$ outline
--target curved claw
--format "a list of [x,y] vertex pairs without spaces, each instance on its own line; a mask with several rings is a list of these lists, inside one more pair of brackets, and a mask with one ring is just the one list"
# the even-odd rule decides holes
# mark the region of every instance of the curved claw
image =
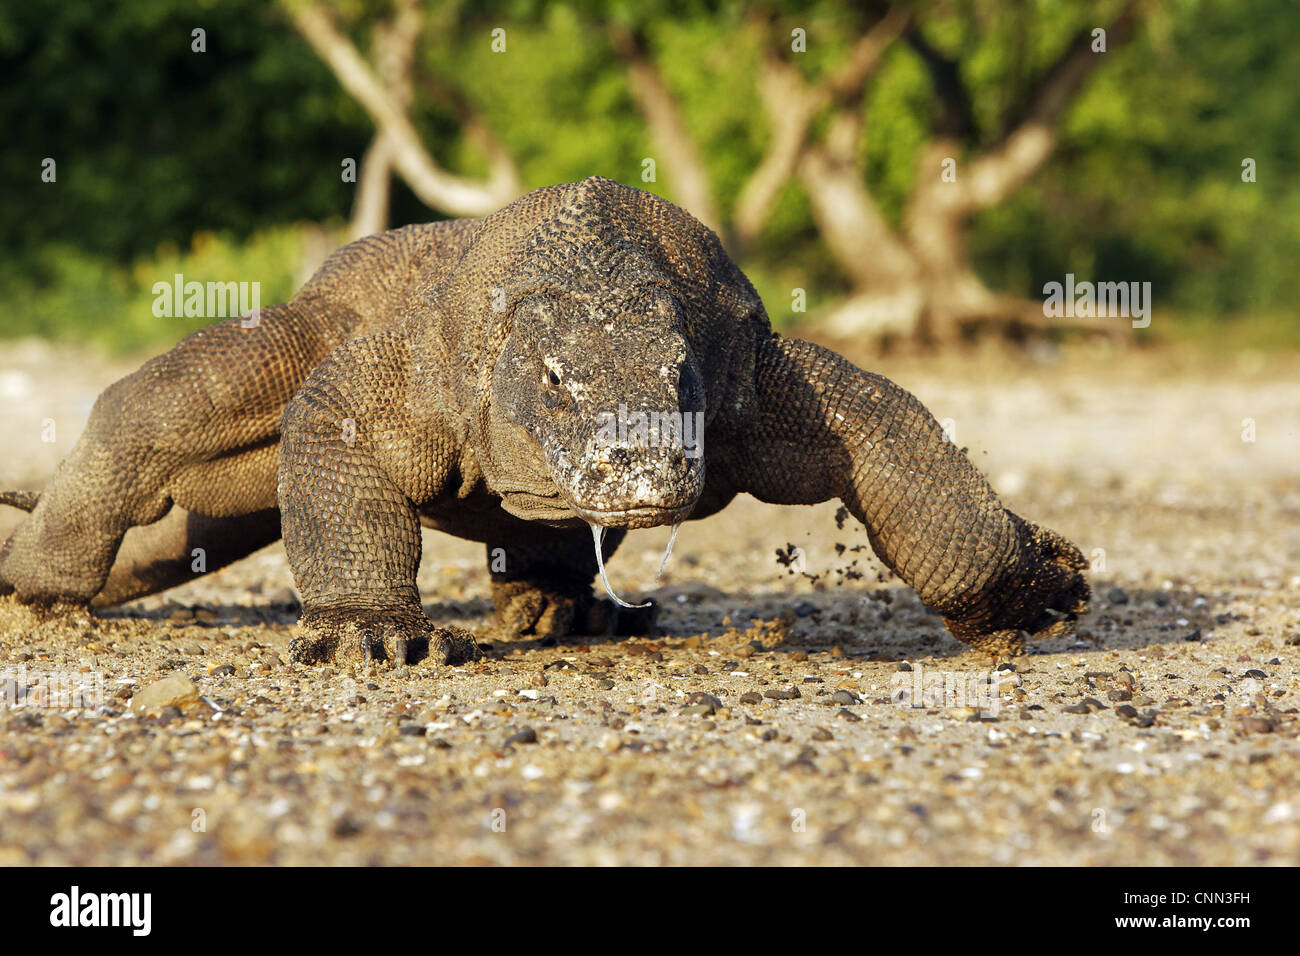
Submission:
[[437,664],[458,664],[483,656],[470,632],[454,627],[434,627],[422,613],[411,610],[376,612],[346,608],[333,608],[325,610],[309,610],[300,622],[299,632],[289,644],[289,659],[297,663],[312,664],[330,663],[367,665],[388,660],[398,667],[428,659]]
[[1084,573],[1089,567],[1078,548],[1057,533],[1017,519],[1024,529],[1021,562],[1013,574],[997,585],[996,606],[981,606],[976,614],[964,618],[944,616],[950,633],[967,644],[997,654],[1021,654],[1027,640],[1065,636],[1074,632],[1078,619],[1089,610],[1090,588]]
[[40,493],[27,491],[15,490],[11,491],[0,491],[0,505],[6,505],[17,508],[29,513],[34,510],[40,499]]

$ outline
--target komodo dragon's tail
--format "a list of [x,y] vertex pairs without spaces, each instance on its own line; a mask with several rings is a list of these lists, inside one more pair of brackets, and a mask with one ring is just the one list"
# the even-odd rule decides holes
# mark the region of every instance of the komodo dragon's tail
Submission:
[[27,491],[0,491],[0,505],[6,505],[18,508],[29,513],[36,507],[40,497],[40,493]]

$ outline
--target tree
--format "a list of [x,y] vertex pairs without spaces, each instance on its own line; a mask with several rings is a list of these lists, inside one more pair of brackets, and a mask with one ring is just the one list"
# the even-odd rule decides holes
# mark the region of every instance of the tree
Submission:
[[[667,86],[653,63],[648,36],[620,25],[611,28],[613,45],[625,62],[634,98],[660,148],[685,173],[677,178],[689,208],[700,208],[739,255],[759,238],[781,191],[793,177],[806,193],[820,237],[853,291],[822,320],[827,331],[842,336],[870,336],[890,332],[948,342],[966,325],[990,321],[1041,324],[1042,306],[989,290],[970,267],[964,232],[971,215],[1004,201],[1044,165],[1057,143],[1056,126],[1079,91],[1109,50],[1130,37],[1142,17],[1137,0],[1129,0],[1105,25],[1101,46],[1093,27],[1082,28],[1062,44],[1051,64],[1034,72],[1025,61],[1013,62],[1007,78],[1015,90],[986,133],[977,117],[963,62],[928,39],[927,21],[941,18],[937,6],[891,5],[864,16],[857,38],[839,62],[815,79],[805,77],[782,19],[767,9],[750,18],[765,51],[757,85],[769,132],[767,151],[739,192],[730,222],[719,222],[704,170]],[[890,47],[901,42],[926,66],[938,107],[919,157],[912,191],[898,223],[889,222],[872,195],[863,166],[864,98],[868,81]],[[962,5],[962,34],[1005,29],[980,4]],[[1018,4],[1021,31],[1029,32],[1029,11]]]
[[374,26],[374,46],[378,69],[368,64],[325,7],[319,3],[283,0],[283,5],[298,32],[307,40],[341,85],[361,105],[376,126],[376,136],[366,154],[358,181],[360,187],[352,219],[353,235],[365,235],[385,227],[389,173],[396,170],[423,202],[438,212],[458,218],[488,215],[519,195],[522,190],[515,162],[468,108],[464,98],[440,88],[462,120],[467,135],[478,140],[490,159],[490,174],[479,181],[447,172],[426,149],[410,117],[415,47],[420,35],[420,11],[417,0],[397,0],[391,19]]

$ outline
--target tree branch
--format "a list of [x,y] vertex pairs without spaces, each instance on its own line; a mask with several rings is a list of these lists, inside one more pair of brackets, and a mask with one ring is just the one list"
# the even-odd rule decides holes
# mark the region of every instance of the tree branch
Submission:
[[906,31],[912,22],[913,12],[910,7],[891,6],[873,26],[859,37],[846,60],[831,74],[823,84],[832,100],[840,100],[847,96],[858,95],[867,79],[874,70],[890,45]]
[[339,83],[365,110],[377,127],[390,141],[392,151],[391,162],[421,200],[432,208],[456,216],[482,216],[494,211],[519,194],[519,183],[494,174],[488,181],[476,181],[449,173],[440,166],[425,148],[406,113],[365,62],[351,42],[339,31],[325,11],[314,3],[299,3],[282,0],[285,9],[295,26],[334,74]]
[[959,63],[933,48],[917,28],[908,31],[906,38],[909,45],[918,55],[929,72],[934,90],[941,103],[943,112],[937,131],[940,136],[973,143],[978,141],[979,131],[972,104],[971,95],[961,75]]
[[445,103],[451,110],[461,125],[462,132],[466,139],[484,154],[488,162],[490,179],[510,182],[516,184],[516,191],[520,190],[521,178],[514,157],[470,103],[463,93],[422,68],[417,67],[416,73],[422,87],[433,97]]
[[861,96],[863,86],[889,46],[905,31],[913,16],[909,8],[890,7],[872,28],[859,37],[845,61],[820,83],[809,87],[795,67],[774,55],[767,56],[758,79],[758,89],[771,130],[769,146],[759,164],[743,185],[737,199],[734,215],[735,235],[742,246],[756,239],[774,208],[781,191],[798,167],[812,122],[826,107],[837,104],[843,106]]
[[679,203],[703,223],[716,231],[721,232],[721,222],[711,190],[707,169],[682,116],[676,99],[649,56],[644,36],[619,25],[610,25],[608,32],[612,48],[625,64],[630,94],[646,122],[654,147],[663,152],[675,197]]
[[[417,0],[398,0],[396,13],[392,21],[378,24],[374,30],[373,55],[380,76],[391,92],[396,105],[405,112],[409,109],[412,96],[412,65],[420,27],[420,12]],[[390,192],[394,148],[390,137],[380,130],[375,135],[362,160],[349,229],[349,238],[356,239],[385,230],[389,224]]]
[[878,209],[866,187],[857,160],[857,145],[861,121],[856,111],[841,110],[833,118],[824,144],[810,145],[804,149],[798,167],[800,180],[808,197],[820,234],[836,263],[858,286],[886,292],[914,282],[917,274],[914,258],[903,245]]
[[[1106,54],[1092,52],[1090,31],[1084,31],[1073,40],[1045,75],[1024,116],[998,144],[968,164],[956,183],[939,184],[937,178],[937,166],[925,173],[934,175],[931,197],[959,216],[998,204],[1026,182],[1045,162],[1056,146],[1058,122],[1087,79],[1103,62]],[[1138,0],[1131,0],[1107,29],[1108,50],[1130,38],[1140,21]],[[936,161],[937,151],[931,148],[925,162],[932,164]]]
[[[1066,109],[1090,74],[1100,65],[1105,55],[1092,52],[1091,28],[1085,28],[1076,35],[1035,85],[1037,92],[1027,103],[1009,115],[1004,125],[1010,131],[1027,122],[1036,121],[1045,124],[1053,124]],[[1115,44],[1122,44],[1132,36],[1141,19],[1138,0],[1130,0],[1106,29],[1107,51]]]

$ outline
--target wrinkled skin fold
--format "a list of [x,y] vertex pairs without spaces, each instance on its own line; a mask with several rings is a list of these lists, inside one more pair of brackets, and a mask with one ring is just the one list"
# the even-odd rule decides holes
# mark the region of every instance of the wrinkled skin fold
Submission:
[[[912,394],[821,347],[773,334],[759,298],[710,231],[670,202],[604,179],[536,190],[488,218],[407,227],[363,239],[336,252],[291,303],[266,309],[254,328],[233,320],[201,330],[104,392],[73,452],[41,494],[2,493],[0,502],[30,511],[0,551],[0,592],[27,603],[108,605],[171,587],[229,563],[282,536],[304,607],[292,654],[302,662],[397,660],[453,664],[478,654],[472,636],[428,621],[416,585],[422,525],[485,543],[499,632],[508,638],[650,631],[658,608],[617,597],[604,569],[628,529],[671,525],[713,514],[742,492],[779,505],[839,500],[865,526],[875,552],[964,642],[1001,656],[1019,651],[1026,637],[1067,634],[1089,601],[1083,556],[1069,541],[1008,511],[981,475]],[[608,428],[615,411],[630,418],[630,428]],[[591,590],[598,576],[612,601]]]

